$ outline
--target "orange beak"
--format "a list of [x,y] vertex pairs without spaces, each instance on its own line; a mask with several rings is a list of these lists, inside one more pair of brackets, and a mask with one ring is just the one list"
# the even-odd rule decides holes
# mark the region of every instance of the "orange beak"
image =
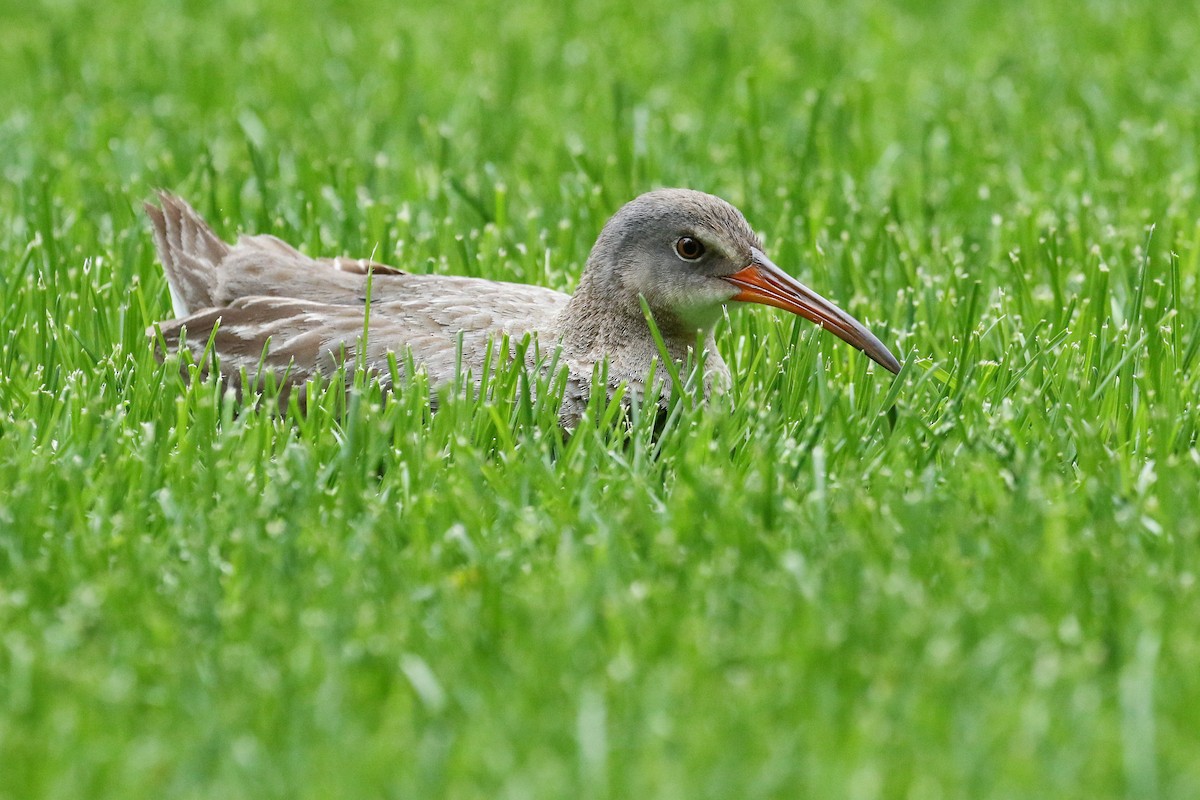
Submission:
[[731,299],[737,301],[758,303],[780,308],[801,316],[830,331],[893,373],[899,373],[901,364],[880,340],[858,321],[829,301],[797,281],[774,264],[761,252],[754,248],[752,263],[739,271],[723,278],[741,291]]

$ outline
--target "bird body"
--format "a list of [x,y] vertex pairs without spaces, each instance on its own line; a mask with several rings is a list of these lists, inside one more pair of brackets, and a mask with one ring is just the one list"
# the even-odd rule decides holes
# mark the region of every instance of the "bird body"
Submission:
[[[175,318],[157,325],[168,344],[177,341],[186,327],[186,346],[197,356],[212,342],[223,376],[230,381],[265,370],[292,386],[359,360],[386,381],[391,353],[402,366],[408,358],[426,371],[433,388],[453,381],[459,368],[480,379],[489,345],[504,335],[516,341],[531,335],[541,353],[557,350],[557,363],[567,369],[567,385],[561,414],[564,424],[573,424],[586,405],[596,364],[605,361],[610,390],[622,384],[639,397],[659,349],[642,310],[643,297],[670,357],[682,363],[700,340],[705,348],[705,394],[729,384],[729,371],[715,347],[711,331],[725,303],[738,300],[776,305],[809,316],[895,372],[900,367],[890,352],[857,322],[777,269],[761,252],[761,244],[739,212],[719,198],[690,190],[658,190],[631,201],[607,223],[593,249],[576,292],[570,296],[548,288],[465,277],[413,274],[367,260],[312,258],[270,235],[242,236],[234,246],[219,239],[196,211],[180,198],[160,192],[161,208],[146,204],[174,304]],[[358,352],[366,328],[366,351]]]

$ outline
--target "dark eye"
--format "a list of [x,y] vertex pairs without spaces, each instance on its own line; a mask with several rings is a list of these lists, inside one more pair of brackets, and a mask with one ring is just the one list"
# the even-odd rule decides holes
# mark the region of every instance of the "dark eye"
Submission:
[[676,242],[675,247],[677,253],[680,258],[689,261],[694,261],[700,258],[704,254],[705,250],[704,245],[699,241],[691,237],[682,237]]

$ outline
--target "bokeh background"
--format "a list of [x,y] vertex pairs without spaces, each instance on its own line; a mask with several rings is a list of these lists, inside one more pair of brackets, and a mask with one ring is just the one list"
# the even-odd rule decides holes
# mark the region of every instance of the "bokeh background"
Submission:
[[[1160,797],[1200,795],[1197,565],[1200,203],[1197,199],[1200,20],[1189,2],[624,2],[0,2],[0,722],[0,797]],[[732,312],[717,338],[737,377],[732,406],[693,410],[660,440],[595,431],[564,444],[548,423],[511,418],[504,403],[449,402],[431,420],[419,397],[288,417],[237,407],[214,386],[188,385],[154,361],[143,330],[170,309],[140,205],[160,186],[188,197],[224,236],[270,231],[318,255],[369,255],[400,267],[573,287],[602,221],[637,192],[671,184],[717,192],[744,209],[775,261],[867,322],[909,362],[897,383],[830,338],[766,310]]]

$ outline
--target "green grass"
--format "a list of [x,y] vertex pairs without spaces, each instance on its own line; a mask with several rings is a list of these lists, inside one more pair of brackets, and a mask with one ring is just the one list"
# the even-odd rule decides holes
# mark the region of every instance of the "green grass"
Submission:
[[[1200,411],[1199,20],[1186,2],[817,2],[661,3],[654,0],[446,4],[230,2],[0,3],[0,797],[912,798],[1195,797],[1200,794]],[[451,392],[430,416],[420,382],[386,405],[369,385],[348,398],[316,390],[307,416],[244,406],[156,361],[142,331],[170,309],[140,205],[159,185],[190,198],[224,235],[271,231],[315,253],[365,255],[408,268],[572,287],[603,219],[634,194],[659,185],[686,185],[727,196],[763,231],[772,259],[867,322],[907,360],[899,380],[810,325],[767,308],[731,309],[717,340],[736,377],[731,402],[680,408],[658,439],[644,419],[626,434],[599,403],[576,436],[564,442],[547,401],[523,402],[519,376],[500,368],[483,399]]]

